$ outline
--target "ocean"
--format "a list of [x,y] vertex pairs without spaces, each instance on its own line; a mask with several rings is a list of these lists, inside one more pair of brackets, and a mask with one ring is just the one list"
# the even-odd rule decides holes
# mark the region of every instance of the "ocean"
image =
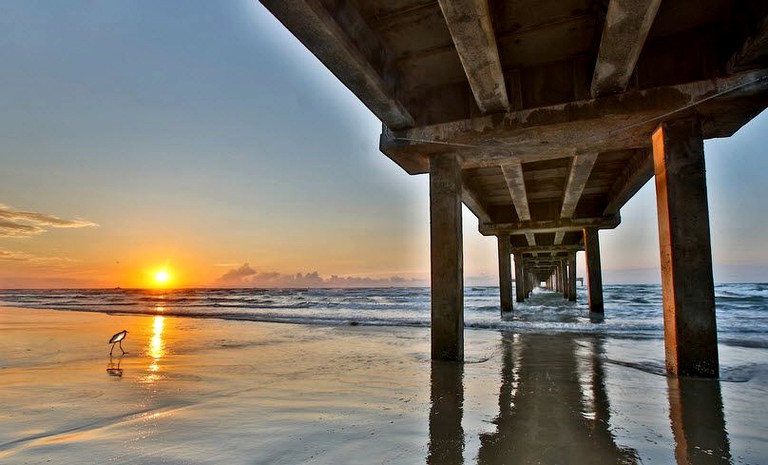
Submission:
[[[167,290],[113,289],[42,290],[0,290],[0,305],[68,311],[99,312],[117,314],[138,314],[323,325],[400,326],[428,327],[430,319],[430,288],[356,288],[352,289],[189,289]],[[466,287],[465,292],[465,325],[468,330],[477,329],[503,330],[521,333],[559,333],[596,334],[622,338],[663,339],[662,296],[660,285],[604,285],[605,314],[600,319],[588,312],[586,287],[579,287],[577,303],[570,303],[559,294],[539,289],[524,303],[515,302],[512,314],[501,320],[499,313],[499,291],[497,287]],[[768,348],[768,284],[720,284],[715,287],[718,335],[721,344],[745,347]]]

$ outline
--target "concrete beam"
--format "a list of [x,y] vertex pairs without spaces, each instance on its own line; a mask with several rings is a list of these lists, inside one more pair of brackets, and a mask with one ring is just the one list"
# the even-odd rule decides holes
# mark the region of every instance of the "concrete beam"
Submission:
[[509,110],[509,102],[502,68],[492,24],[487,0],[438,0],[443,14],[479,109],[484,113],[502,112]]
[[746,121],[763,109],[768,98],[768,70],[741,73],[723,78],[699,81],[686,84],[631,91],[622,94],[506,113],[503,118],[498,115],[490,115],[440,124],[396,131],[385,131],[380,140],[380,150],[413,174],[429,172],[426,155],[461,150],[463,169],[496,166],[512,162],[521,163],[562,158],[564,153],[594,153],[650,147],[648,140],[661,119],[670,111],[684,109],[700,114],[707,122],[702,128],[704,138],[728,137]]
[[463,361],[463,253],[462,230],[462,211],[461,207],[462,191],[461,169],[456,155],[434,156],[430,162],[430,225],[431,267],[431,355],[433,360]]
[[577,205],[591,173],[597,157],[596,153],[580,154],[573,157],[565,188],[560,217],[564,219],[569,219],[573,217]]
[[604,308],[602,286],[600,251],[598,230],[593,228],[584,228],[584,240],[587,270],[589,304],[590,312],[597,313],[604,313]]
[[547,253],[568,252],[572,252],[584,250],[583,245],[579,244],[577,245],[570,245],[548,246],[522,247],[512,247],[512,254],[533,253]]
[[320,0],[259,0],[263,5],[289,30],[389,128],[397,129],[415,126],[413,117],[397,98],[396,83],[400,81],[394,62],[381,41],[365,22],[350,1],[331,12]]
[[603,28],[600,46],[592,80],[591,89],[592,96],[596,96],[619,93],[626,89],[642,49],[659,7],[661,0],[611,0],[608,6],[605,25]]
[[675,375],[717,377],[719,372],[714,292],[703,142],[698,119],[687,119],[662,123],[653,135],[653,146],[657,199],[662,278],[666,358],[667,370]]
[[739,51],[732,56],[727,65],[728,72],[732,73],[762,66],[768,62],[768,17],[764,17],[760,23],[756,32],[747,39]]
[[536,246],[536,242],[535,235],[533,232],[526,232],[525,235],[526,239],[528,243],[529,247],[534,247]]
[[633,157],[625,167],[620,177],[616,179],[609,192],[609,201],[603,213],[605,216],[617,213],[621,207],[641,189],[653,176],[653,158],[651,150],[642,149]]
[[500,304],[502,316],[506,313],[513,311],[512,295],[511,256],[511,243],[509,234],[497,236],[498,249],[499,271]]
[[[521,221],[528,221],[531,219],[527,194],[522,166],[520,162],[501,165],[501,169],[507,185],[518,216]],[[530,240],[528,245],[536,245],[530,244]]]
[[562,260],[553,258],[552,259],[542,260],[538,260],[524,259],[524,264],[532,269],[545,268],[552,268],[559,265]]
[[559,230],[568,231],[579,231],[585,228],[613,229],[619,225],[621,220],[619,215],[617,214],[608,217],[565,219],[538,221],[528,221],[513,223],[480,224],[479,229],[480,233],[487,236],[500,234],[551,233]]
[[462,201],[467,207],[478,219],[480,224],[481,223],[493,222],[487,209],[483,203],[480,196],[466,185],[466,182],[463,183]]
[[565,231],[557,231],[555,234],[554,240],[553,244],[557,246],[561,245],[563,240],[565,236]]

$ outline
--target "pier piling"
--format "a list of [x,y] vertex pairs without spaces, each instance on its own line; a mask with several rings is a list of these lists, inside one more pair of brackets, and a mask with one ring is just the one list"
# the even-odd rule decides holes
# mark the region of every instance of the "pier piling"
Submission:
[[430,157],[430,213],[431,279],[431,353],[432,360],[463,361],[463,254],[462,231],[462,191],[461,168],[456,155],[447,154]]
[[499,280],[500,298],[501,314],[507,313],[513,311],[512,294],[511,259],[511,247],[510,236],[506,234],[497,235],[499,262]]
[[597,313],[603,313],[604,311],[600,254],[598,230],[594,228],[585,228],[583,231],[587,267],[589,306],[590,312]]
[[653,135],[653,148],[659,230],[664,314],[664,324],[667,370],[672,374],[711,377],[717,377],[719,372],[711,250],[703,143],[698,119],[687,119],[662,123]]

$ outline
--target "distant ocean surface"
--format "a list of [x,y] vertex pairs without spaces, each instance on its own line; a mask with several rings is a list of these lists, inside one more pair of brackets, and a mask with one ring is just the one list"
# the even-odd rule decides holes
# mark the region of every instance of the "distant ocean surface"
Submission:
[[[362,289],[216,289],[150,290],[114,289],[80,290],[0,290],[0,305],[58,310],[132,314],[162,315],[256,321],[330,325],[417,326],[428,327],[430,319],[430,292],[428,288],[366,288]],[[593,333],[632,338],[663,338],[662,297],[660,285],[605,285],[604,289],[605,315],[602,319],[591,318],[588,310],[586,288],[578,287],[578,302],[571,304],[555,293],[538,289],[526,303],[514,303],[514,312],[503,320],[499,316],[499,291],[497,287],[466,287],[465,292],[465,327],[523,332],[554,332]],[[768,348],[768,284],[719,284],[715,289],[719,340],[723,343],[740,346]]]

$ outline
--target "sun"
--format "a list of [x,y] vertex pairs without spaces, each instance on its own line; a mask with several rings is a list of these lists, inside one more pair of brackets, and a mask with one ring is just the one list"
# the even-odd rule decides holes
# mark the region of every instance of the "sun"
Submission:
[[165,269],[161,269],[154,272],[154,280],[155,284],[162,286],[168,284],[171,278],[170,273]]

